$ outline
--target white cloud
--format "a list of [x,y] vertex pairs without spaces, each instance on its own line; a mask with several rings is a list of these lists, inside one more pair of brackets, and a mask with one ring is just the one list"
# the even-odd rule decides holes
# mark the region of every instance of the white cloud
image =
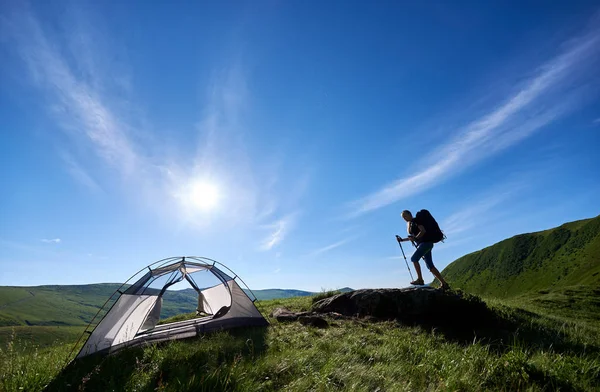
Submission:
[[322,254],[332,250],[341,246],[357,238],[356,236],[353,236],[328,245],[315,250],[309,253],[309,256],[314,256]]
[[51,41],[52,31],[45,29],[27,10],[13,10],[10,21],[12,26],[12,36],[16,41],[18,50],[30,73],[34,82],[52,95],[52,109],[61,124],[75,136],[84,137],[93,145],[98,155],[107,161],[110,165],[126,174],[130,174],[139,163],[139,158],[126,132],[128,124],[124,123],[110,110],[101,93],[92,86],[99,84],[94,79],[93,70],[89,69],[82,73],[62,55],[56,42]]
[[296,222],[298,213],[294,213],[286,216],[270,224],[264,225],[263,228],[270,230],[270,233],[261,241],[260,250],[266,251],[271,249],[275,247],[282,242],[293,227]]
[[492,109],[485,115],[472,121],[466,126],[453,132],[449,142],[440,146],[421,163],[425,168],[413,174],[388,183],[380,189],[350,204],[351,211],[348,217],[355,217],[391,204],[399,200],[419,193],[445,180],[466,168],[524,139],[571,109],[571,105],[578,103],[587,81],[586,78],[597,61],[600,50],[600,35],[598,30],[593,30],[584,36],[570,42],[562,53],[538,69],[534,75],[513,95]]
[[390,256],[383,259],[387,260],[401,260],[404,258],[401,256]]
[[77,181],[86,187],[94,193],[102,192],[102,190],[95,180],[83,169],[81,165],[77,163],[73,157],[69,153],[63,152],[61,156],[67,167],[67,170],[72,177]]
[[55,238],[53,239],[42,239],[41,241],[45,243],[53,243],[57,244],[61,242],[61,239],[59,238]]
[[600,118],[596,118],[598,119],[593,120],[593,123],[596,124],[600,124]]
[[[175,213],[181,215],[178,221],[196,228],[238,227],[242,224],[255,228],[262,222],[275,219],[273,232],[262,248],[271,248],[281,241],[290,230],[292,221],[289,215],[298,208],[297,201],[283,206],[273,186],[278,180],[277,168],[267,168],[264,173],[257,169],[259,160],[251,157],[245,142],[246,131],[242,121],[249,104],[247,83],[241,64],[222,67],[213,76],[197,128],[199,132],[196,151],[189,151],[190,142],[183,146],[167,145],[133,124],[144,121],[131,114],[134,105],[113,86],[123,85],[132,86],[122,80],[124,76],[107,66],[113,63],[102,60],[120,49],[101,44],[104,53],[97,53],[93,45],[98,38],[111,35],[97,29],[91,22],[81,18],[63,19],[65,26],[74,20],[74,32],[65,38],[59,32],[64,25],[53,31],[53,26],[40,19],[39,20],[26,4],[12,7],[1,14],[2,22],[6,22],[2,37],[12,41],[34,84],[48,95],[51,109],[59,124],[75,144],[81,156],[60,152],[67,171],[75,180],[94,192],[103,191],[87,169],[94,163],[82,158],[90,156],[85,149],[91,149],[102,161],[127,178],[124,184],[142,204],[171,219]],[[214,211],[206,212],[192,211],[180,194],[200,179],[219,188],[219,204]],[[300,176],[292,186],[297,196],[303,194],[309,182],[309,176]],[[160,150],[162,154],[154,154],[153,150]],[[285,216],[277,222],[275,216]]]
[[508,200],[513,196],[518,193],[519,187],[507,187],[505,191],[491,192],[488,196],[476,201],[471,201],[462,209],[452,214],[441,222],[441,227],[445,234],[449,236],[455,235],[472,229],[486,219],[490,210],[498,206],[502,203]]

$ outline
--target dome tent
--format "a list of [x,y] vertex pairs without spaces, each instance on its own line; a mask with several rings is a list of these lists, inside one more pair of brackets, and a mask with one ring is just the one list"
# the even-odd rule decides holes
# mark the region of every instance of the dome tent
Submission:
[[[90,334],[76,358],[80,358],[93,354],[109,354],[126,347],[134,347],[144,344],[191,337],[204,333],[222,329],[245,326],[267,326],[268,322],[253,304],[256,298],[241,279],[228,268],[222,264],[204,257],[173,257],[158,261],[141,270],[124,283],[106,302],[90,323],[82,336]],[[195,319],[159,324],[164,298],[168,288],[184,282],[189,284],[198,296]],[[238,281],[248,289],[243,291]],[[223,269],[232,274],[225,273]]]

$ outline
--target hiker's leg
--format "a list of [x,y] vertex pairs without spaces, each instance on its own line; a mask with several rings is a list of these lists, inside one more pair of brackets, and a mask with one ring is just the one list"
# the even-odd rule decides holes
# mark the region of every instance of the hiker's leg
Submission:
[[432,267],[430,270],[430,271],[440,282],[442,286],[446,286],[448,285],[441,275],[441,274],[437,269],[436,267]]
[[425,255],[427,253],[429,253],[433,245],[430,243],[422,243],[417,246],[417,247],[415,251],[411,257],[411,260],[413,263],[418,276],[418,280],[423,280],[422,274],[419,262],[419,259]]
[[434,266],[432,258],[432,253],[430,250],[428,253],[424,255],[424,257],[426,265],[430,271],[440,282],[442,286],[447,286],[447,284],[441,275],[438,269]]
[[418,277],[417,280],[423,280],[421,269],[419,262],[420,261],[416,261],[415,263],[414,261],[414,267],[416,271]]

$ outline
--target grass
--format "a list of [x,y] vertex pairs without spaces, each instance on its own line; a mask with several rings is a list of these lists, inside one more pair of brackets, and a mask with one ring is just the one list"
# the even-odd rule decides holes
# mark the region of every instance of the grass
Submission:
[[72,344],[65,343],[57,340],[53,347],[42,347],[33,343],[27,339],[23,339],[16,333],[17,329],[13,328],[10,336],[4,345],[0,347],[0,391],[41,391],[48,382],[60,372],[70,351]]
[[[0,391],[41,390],[43,385],[51,382],[48,391],[76,390],[181,391],[339,391],[413,391],[417,390],[440,391],[552,391],[556,390],[593,391],[600,385],[600,331],[597,323],[549,313],[547,307],[537,307],[531,302],[488,300],[488,304],[503,322],[493,329],[457,338],[445,331],[417,326],[406,326],[391,322],[367,322],[363,320],[329,320],[331,327],[324,329],[306,327],[296,322],[280,323],[270,318],[271,327],[234,330],[212,334],[199,338],[130,350],[104,358],[90,357],[68,367],[60,374],[57,365],[69,352],[61,344],[51,349],[25,350],[10,341],[0,354]],[[260,302],[260,310],[267,316],[275,307],[284,306],[293,311],[309,310],[314,297],[299,297]]]
[[339,294],[342,292],[339,290],[323,290],[322,292],[318,293],[311,297],[311,300],[312,304],[313,304],[323,299],[331,297],[337,294]]
[[58,343],[71,342],[75,342],[83,332],[84,327],[80,326],[15,326],[9,327],[0,327],[0,346],[6,346],[10,341],[19,347],[42,348],[53,346]]
[[476,294],[505,298],[510,298],[546,290],[556,291],[570,286],[583,285],[593,288],[600,286],[600,216],[590,219],[572,222],[542,232],[523,234],[510,238],[476,252],[461,257],[445,268],[442,274],[452,287],[459,287],[464,290]]

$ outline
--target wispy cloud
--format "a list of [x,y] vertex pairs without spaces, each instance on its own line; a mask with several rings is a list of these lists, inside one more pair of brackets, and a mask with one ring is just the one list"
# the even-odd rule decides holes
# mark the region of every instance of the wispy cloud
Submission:
[[57,244],[61,242],[61,239],[59,238],[55,238],[53,239],[42,239],[41,241],[45,243],[52,243]]
[[285,238],[287,234],[291,231],[296,222],[298,216],[297,212],[286,216],[270,224],[264,225],[263,228],[271,231],[262,241],[260,246],[260,250],[266,251],[272,249],[282,242]]
[[481,199],[476,201],[470,201],[468,205],[445,219],[441,222],[441,226],[445,234],[449,236],[455,235],[472,229],[477,225],[490,216],[488,216],[489,211],[493,209],[509,199],[513,196],[518,193],[518,188],[507,187],[511,190],[503,191],[493,192]]
[[401,256],[387,256],[389,257],[385,257],[384,260],[400,260],[404,258]]
[[533,76],[522,85],[518,91],[480,117],[473,120],[466,126],[453,132],[449,142],[440,146],[420,163],[425,168],[414,174],[399,179],[387,184],[380,189],[360,199],[349,204],[350,212],[348,217],[355,217],[391,204],[399,200],[419,193],[443,181],[482,160],[521,141],[570,110],[580,100],[591,72],[595,72],[594,66],[598,61],[600,50],[600,32],[598,27],[565,44],[563,52],[537,69]]
[[339,247],[357,238],[356,236],[352,236],[354,237],[349,237],[347,238],[331,244],[317,249],[309,253],[308,257],[309,256],[313,257],[330,251]]
[[596,124],[600,124],[600,118],[595,118],[597,119],[593,120],[593,123]]
[[[180,214],[182,224],[190,224],[196,228],[238,227],[241,223],[262,230],[265,221],[272,231],[261,247],[268,250],[281,242],[294,225],[294,211],[299,210],[298,201],[310,182],[310,176],[300,176],[291,184],[281,185],[293,196],[282,201],[274,187],[280,177],[277,166],[258,166],[263,157],[252,157],[245,141],[248,131],[242,122],[250,102],[245,72],[240,61],[220,66],[213,75],[199,117],[197,147],[188,141],[183,146],[154,139],[139,123],[133,104],[127,100],[126,94],[132,87],[121,72],[114,72],[103,59],[121,51],[109,45],[94,46],[99,37],[110,36],[109,32],[101,31],[79,11],[73,11],[76,17],[60,19],[73,33],[62,35],[62,26],[55,26],[36,16],[33,8],[24,3],[1,9],[2,38],[12,42],[33,84],[47,96],[50,110],[61,127],[85,160],[66,148],[60,154],[67,171],[74,179],[94,192],[103,191],[88,169],[94,162],[87,160],[89,149],[100,158],[100,163],[107,165],[127,179],[124,183],[131,191],[132,197],[140,198],[142,203],[172,219],[174,214]],[[213,211],[200,211],[181,194],[189,194],[190,185],[199,182],[207,182],[219,189],[219,208]]]
[[[7,29],[17,44],[16,46],[31,75],[33,82],[51,94],[52,110],[61,124],[73,135],[86,138],[91,143],[97,154],[112,166],[126,174],[130,174],[138,163],[139,158],[126,132],[129,126],[114,114],[100,92],[94,86],[98,84],[94,79],[93,69],[87,69],[85,73],[79,71],[76,64],[70,63],[61,52],[56,42],[50,40],[57,35],[39,22],[25,5],[11,9],[7,22],[11,26]],[[73,53],[73,58],[78,58],[77,54]]]
[[76,162],[74,158],[70,154],[63,152],[61,156],[67,167],[67,170],[72,177],[77,181],[86,187],[94,193],[102,192],[102,190],[95,180],[84,170],[80,164]]

